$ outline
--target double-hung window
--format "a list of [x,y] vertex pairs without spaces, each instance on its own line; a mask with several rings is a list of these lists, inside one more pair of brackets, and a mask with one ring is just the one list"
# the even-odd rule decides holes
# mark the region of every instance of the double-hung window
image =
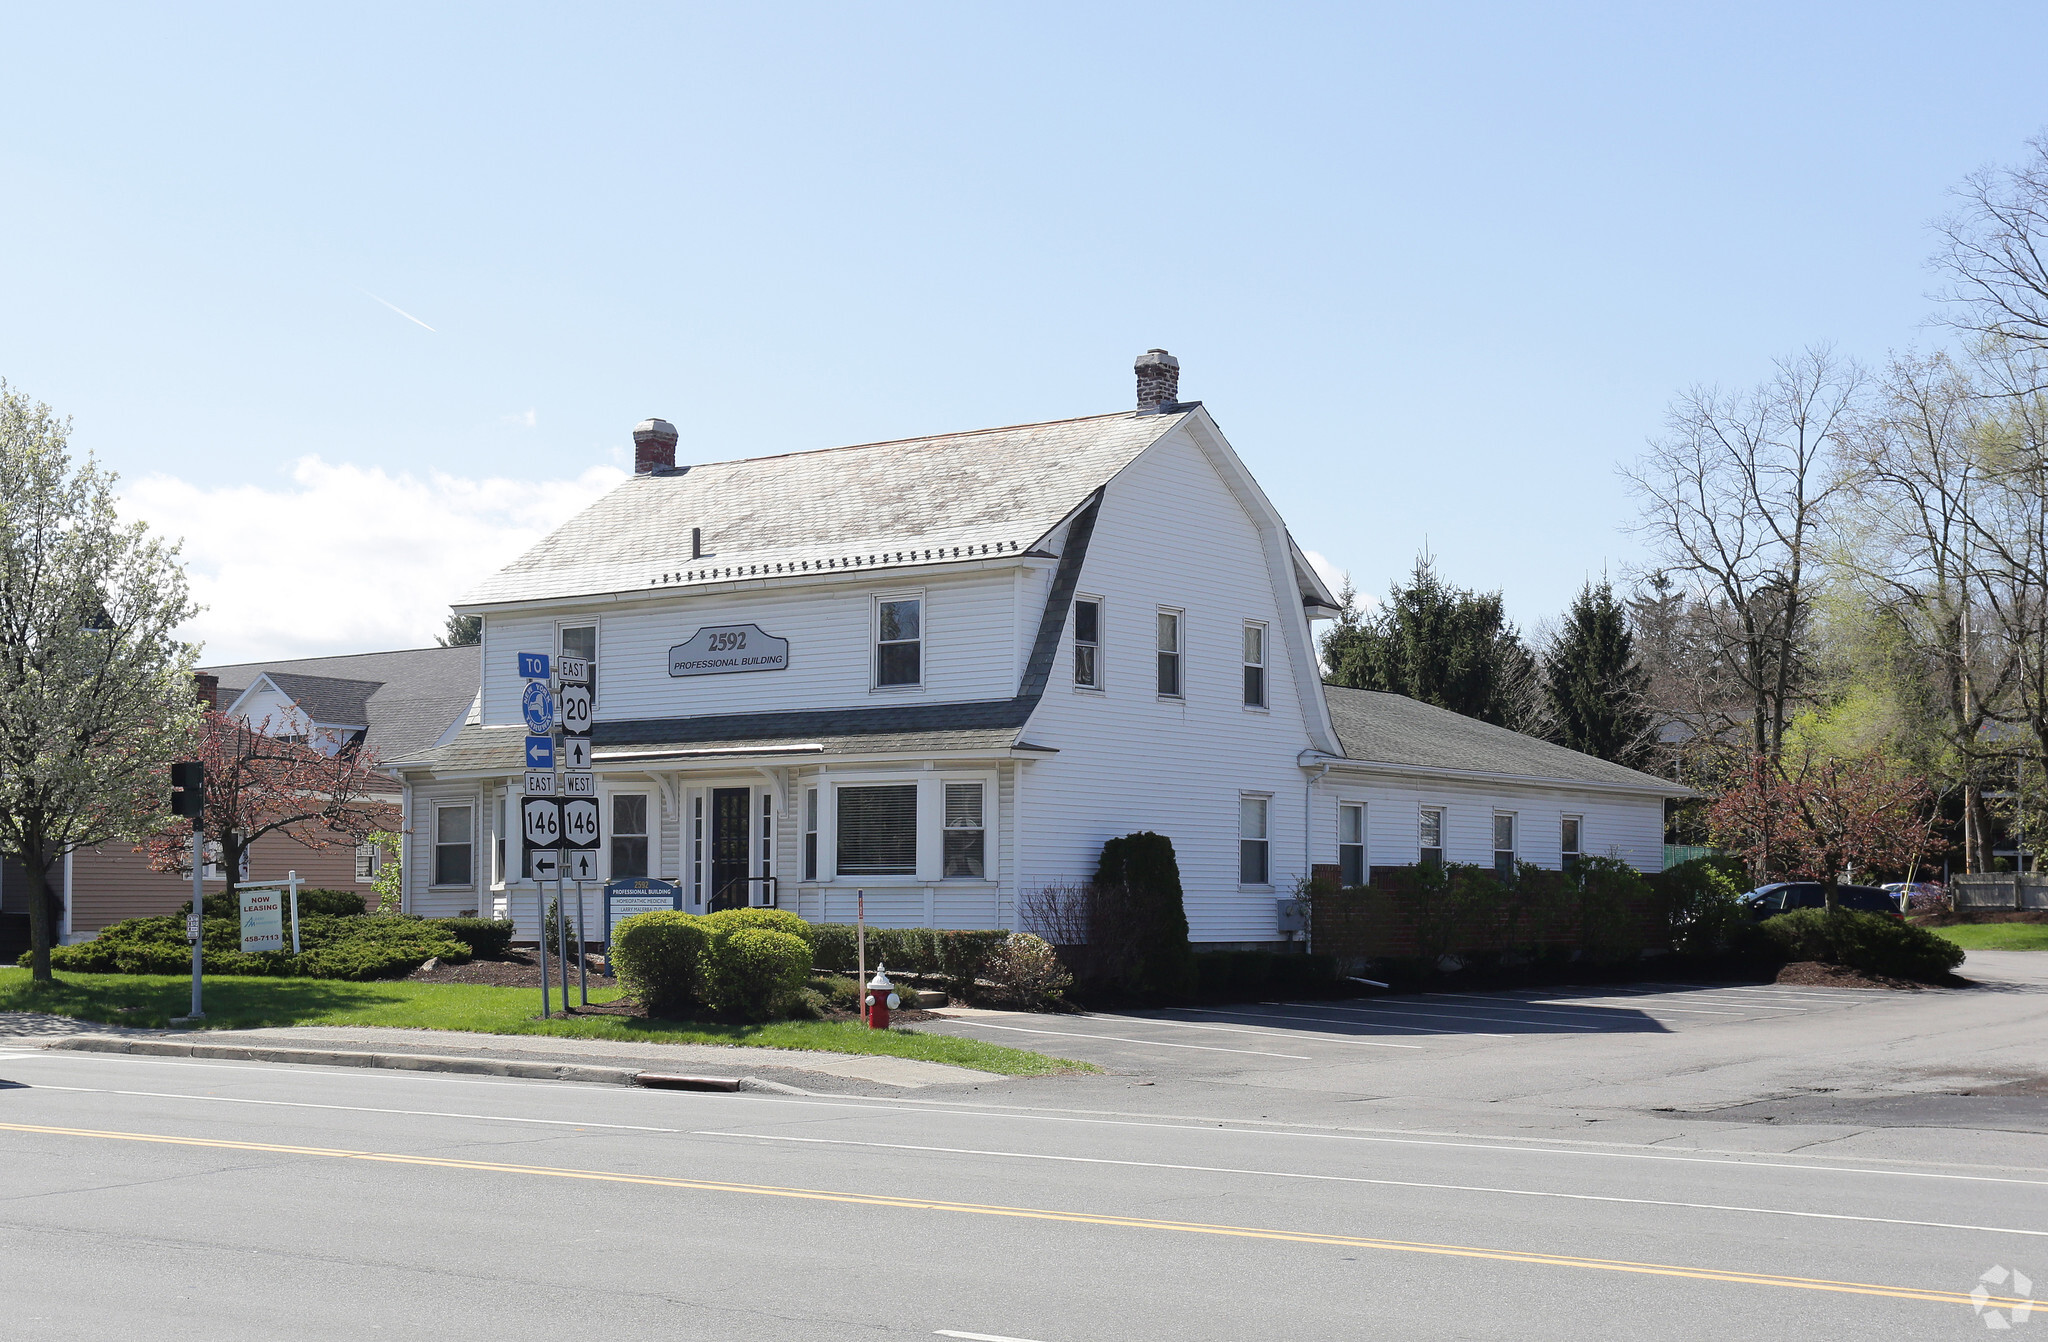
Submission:
[[1338,848],[1340,884],[1346,888],[1364,886],[1367,880],[1365,833],[1366,806],[1361,803],[1340,803],[1338,809]]
[[1157,693],[1163,697],[1183,697],[1182,655],[1183,651],[1182,615],[1180,611],[1161,609],[1157,616]]
[[836,873],[842,876],[891,875],[916,875],[917,866],[917,786],[913,783],[869,785],[844,785],[836,788]]
[[1496,878],[1505,883],[1514,880],[1516,858],[1515,837],[1516,817],[1514,813],[1497,813],[1493,816],[1493,833],[1494,867]]
[[355,845],[355,882],[366,883],[374,881],[377,875],[379,862],[379,849],[377,844],[366,842]]
[[1561,818],[1561,867],[1568,872],[1575,867],[1583,853],[1582,817],[1569,815]]
[[1243,702],[1246,707],[1267,708],[1267,627],[1264,623],[1247,622],[1244,627],[1243,668]]
[[807,789],[804,794],[803,879],[813,881],[818,880],[818,804],[819,790],[813,787]]
[[1443,833],[1444,829],[1444,811],[1440,808],[1423,808],[1420,813],[1418,837],[1419,844],[1418,861],[1423,864],[1443,865],[1445,858]]
[[620,879],[649,876],[648,795],[636,793],[619,793],[612,796],[612,822],[610,879]]
[[1076,598],[1073,615],[1074,681],[1077,688],[1102,689],[1100,657],[1102,603],[1098,598]]
[[877,687],[914,687],[922,685],[922,598],[907,597],[879,600],[876,604],[875,660],[875,683]]
[[465,886],[471,884],[473,872],[474,807],[467,805],[444,805],[435,808],[434,833],[433,884],[437,886]]
[[944,784],[943,849],[942,877],[982,879],[986,875],[985,853],[984,785],[980,782]]
[[1246,885],[1266,885],[1270,883],[1269,824],[1270,799],[1262,796],[1243,795],[1240,799],[1240,883]]

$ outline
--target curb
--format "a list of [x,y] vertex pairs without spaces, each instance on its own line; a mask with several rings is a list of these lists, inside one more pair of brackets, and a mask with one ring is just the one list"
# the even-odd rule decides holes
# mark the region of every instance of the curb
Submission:
[[364,1067],[615,1085],[650,1085],[665,1088],[731,1092],[743,1089],[785,1089],[773,1084],[728,1078],[688,1077],[603,1066],[441,1055],[307,1049],[86,1035],[49,1042],[45,1049],[311,1065]]

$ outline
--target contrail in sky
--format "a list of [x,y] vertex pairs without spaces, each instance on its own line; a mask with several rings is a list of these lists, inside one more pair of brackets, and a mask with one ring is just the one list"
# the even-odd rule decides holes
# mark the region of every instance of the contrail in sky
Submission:
[[393,304],[369,291],[360,289],[358,290],[394,312],[432,332],[436,329]]

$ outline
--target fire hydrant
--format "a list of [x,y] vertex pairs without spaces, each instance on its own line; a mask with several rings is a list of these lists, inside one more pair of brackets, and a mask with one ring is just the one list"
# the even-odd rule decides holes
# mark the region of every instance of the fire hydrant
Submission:
[[872,1029],[885,1030],[889,1027],[890,1011],[900,1005],[900,999],[896,994],[883,966],[878,964],[877,974],[868,983],[865,996],[869,1024]]

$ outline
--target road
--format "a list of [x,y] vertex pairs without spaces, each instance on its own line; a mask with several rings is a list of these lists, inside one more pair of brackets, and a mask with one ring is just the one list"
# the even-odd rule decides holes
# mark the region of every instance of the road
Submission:
[[1458,1132],[1454,1109],[1415,1114],[1411,1132],[1355,1123],[1330,1099],[1312,1122],[1202,1116],[1200,1085],[1165,1088],[1182,1114],[1146,1111],[1163,1084],[1112,1076],[918,1099],[652,1092],[613,1087],[15,1049],[0,1052],[0,1249],[10,1337],[272,1339],[366,1335],[754,1339],[1002,1338],[1046,1342],[1364,1337],[1457,1339],[1967,1337],[1986,1331],[1968,1293],[1989,1270],[2016,1267],[2048,1283],[2048,1157],[2037,1134],[2001,1133],[1961,1155],[1940,1143],[1909,1160],[1829,1146],[1830,1155]]

